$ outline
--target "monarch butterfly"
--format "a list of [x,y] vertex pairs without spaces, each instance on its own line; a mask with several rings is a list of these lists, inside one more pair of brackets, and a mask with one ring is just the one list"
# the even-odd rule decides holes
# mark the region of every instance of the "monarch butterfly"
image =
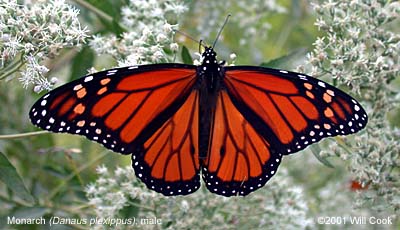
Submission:
[[182,64],[155,64],[112,69],[88,75],[57,88],[41,97],[33,106],[29,115],[32,123],[40,128],[54,132],[77,134],[102,144],[107,148],[123,154],[131,154],[132,164],[136,175],[148,188],[168,196],[190,194],[200,188],[200,173],[209,191],[223,196],[246,195],[262,187],[275,174],[283,156],[297,152],[325,137],[355,133],[364,128],[368,119],[364,110],[358,102],[342,91],[322,81],[306,75],[288,71],[254,66],[225,66],[216,60],[217,55],[213,49],[214,46],[205,48],[202,64],[198,66]]

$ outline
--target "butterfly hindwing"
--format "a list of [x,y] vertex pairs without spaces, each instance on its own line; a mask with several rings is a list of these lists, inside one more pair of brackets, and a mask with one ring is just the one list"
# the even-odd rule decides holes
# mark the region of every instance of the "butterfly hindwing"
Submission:
[[244,66],[226,67],[225,72],[224,84],[240,112],[245,115],[261,135],[283,154],[290,154],[301,150],[309,145],[329,136],[344,135],[354,133],[364,128],[367,122],[367,115],[358,102],[340,90],[324,82],[306,75],[291,72],[260,67]]
[[241,114],[233,104],[226,91],[220,91],[217,101],[214,118],[208,157],[203,162],[202,169],[202,173],[205,184],[210,191],[224,196],[232,196],[239,195],[244,196],[253,191],[262,187],[276,172],[281,160],[281,154],[272,149],[269,143],[260,135],[255,130],[245,117]]
[[149,188],[168,196],[177,195],[183,195],[192,193],[200,187],[198,143],[198,92],[194,90],[185,102],[173,116],[169,119],[140,147],[132,154],[132,165],[135,171],[137,177],[141,179]]
[[100,143],[111,150],[125,154],[131,154],[138,142],[143,142],[146,136],[150,135],[164,123],[167,119],[173,115],[178,108],[189,95],[195,82],[196,70],[194,66],[174,64],[151,65],[128,67],[117,69],[113,69],[86,76],[62,86],[48,93],[36,102],[29,113],[32,123],[46,130],[54,132],[62,132],[83,135],[92,140]]

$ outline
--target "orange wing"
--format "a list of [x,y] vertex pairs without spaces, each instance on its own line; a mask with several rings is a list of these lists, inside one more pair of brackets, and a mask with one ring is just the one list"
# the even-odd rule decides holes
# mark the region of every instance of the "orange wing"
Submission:
[[367,115],[358,102],[342,91],[324,82],[306,75],[280,70],[248,66],[226,67],[224,83],[234,104],[245,117],[270,144],[282,154],[288,154],[296,152],[326,137],[354,133],[364,128],[367,123]]
[[226,91],[220,91],[215,112],[212,132],[211,135],[211,143],[208,157],[202,161],[202,175],[206,185],[209,190],[220,195],[227,196],[239,195],[244,196],[253,191],[262,187],[276,172],[281,160],[281,154],[272,149],[269,142],[259,134],[256,131],[249,122],[247,117],[244,117],[234,105]]
[[30,111],[30,118],[32,123],[44,129],[55,132],[64,132],[74,134],[83,135],[90,139],[100,143],[111,150],[125,154],[129,154],[133,152],[171,117],[175,113],[188,97],[196,80],[196,66],[173,64],[158,64],[154,65],[139,66],[108,70],[84,77],[62,86],[50,92],[37,101]]
[[173,116],[169,119],[142,145],[132,154],[132,165],[135,170],[135,174],[151,189],[168,196],[189,194],[197,190],[200,186],[198,150],[198,91],[193,91],[185,102]]

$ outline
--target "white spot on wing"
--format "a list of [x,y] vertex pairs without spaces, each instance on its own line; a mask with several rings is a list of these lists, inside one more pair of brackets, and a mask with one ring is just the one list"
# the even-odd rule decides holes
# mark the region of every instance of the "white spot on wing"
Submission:
[[92,80],[93,80],[93,76],[87,76],[84,80],[84,82],[88,82]]
[[301,74],[298,75],[300,79],[305,80],[307,80],[307,77],[303,75],[299,75]]

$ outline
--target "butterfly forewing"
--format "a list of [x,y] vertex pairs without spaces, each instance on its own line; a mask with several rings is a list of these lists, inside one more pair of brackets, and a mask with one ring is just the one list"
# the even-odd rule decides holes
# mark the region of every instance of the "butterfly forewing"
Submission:
[[273,146],[283,154],[293,153],[303,149],[309,145],[329,136],[344,135],[354,133],[364,128],[367,122],[367,115],[358,102],[340,90],[324,82],[308,76],[296,73],[259,67],[243,66],[226,67],[224,82],[233,101],[241,113],[248,117],[250,122],[263,137],[270,141]]
[[109,70],[86,76],[58,88],[50,92],[37,101],[30,111],[30,118],[32,123],[44,129],[54,132],[64,132],[74,134],[83,135],[90,139],[100,143],[114,151],[126,154],[132,153],[136,144],[142,142],[147,138],[179,109],[190,93],[195,82],[196,73],[195,67],[186,65],[171,65],[165,64],[123,68]]

